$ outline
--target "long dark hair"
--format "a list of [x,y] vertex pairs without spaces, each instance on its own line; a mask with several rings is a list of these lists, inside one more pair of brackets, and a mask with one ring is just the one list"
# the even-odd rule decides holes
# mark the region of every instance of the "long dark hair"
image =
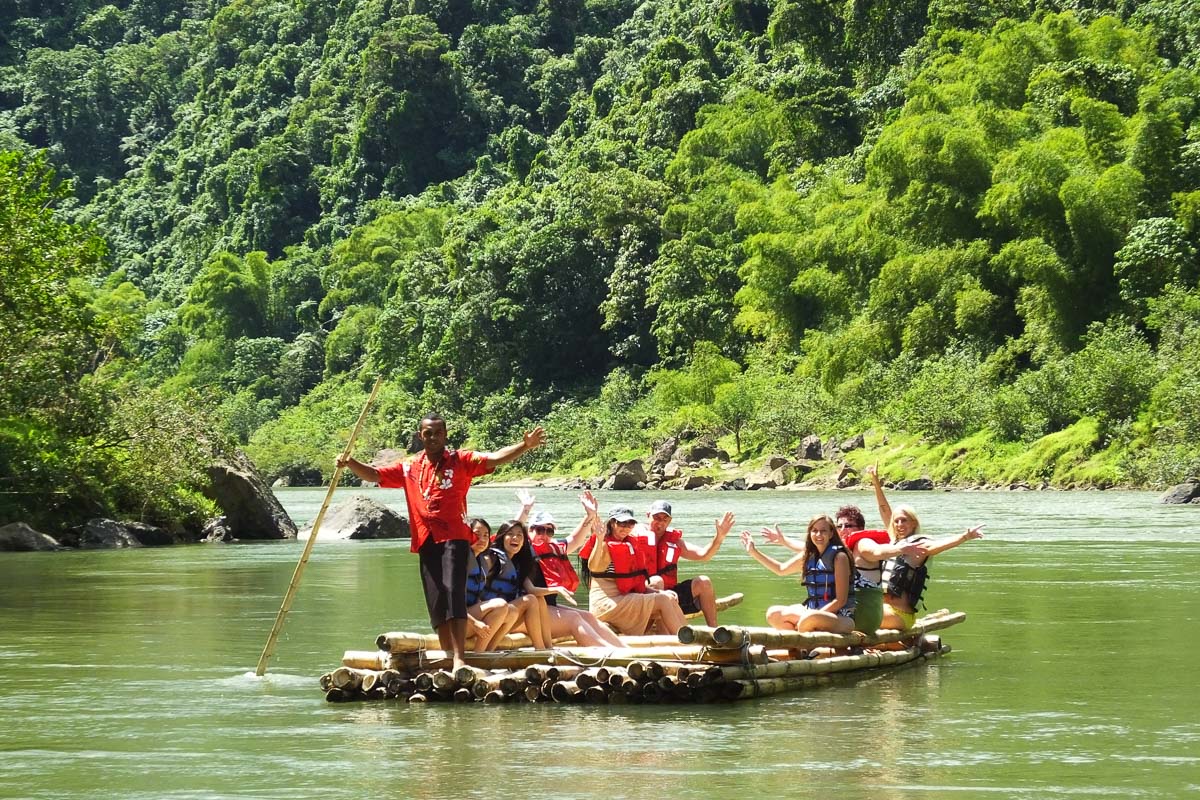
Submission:
[[492,548],[507,554],[504,547],[504,539],[507,533],[514,527],[519,527],[523,534],[523,542],[520,550],[510,558],[517,570],[518,584],[523,584],[525,579],[532,577],[536,563],[530,542],[527,526],[519,520],[513,519],[501,524],[492,538]]
[[[828,514],[817,514],[810,519],[806,528],[804,551],[804,575],[807,577],[809,563],[821,555],[813,543],[810,535],[814,526],[820,522],[825,521],[832,532],[827,549],[836,545],[845,551],[845,547],[837,530],[834,520]],[[850,565],[853,567],[853,560]]]

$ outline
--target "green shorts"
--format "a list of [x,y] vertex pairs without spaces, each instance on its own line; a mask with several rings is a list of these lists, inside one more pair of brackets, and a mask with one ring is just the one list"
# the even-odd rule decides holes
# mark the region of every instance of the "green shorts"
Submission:
[[881,588],[855,587],[856,606],[854,616],[854,630],[860,631],[872,636],[879,628],[883,617],[883,593]]

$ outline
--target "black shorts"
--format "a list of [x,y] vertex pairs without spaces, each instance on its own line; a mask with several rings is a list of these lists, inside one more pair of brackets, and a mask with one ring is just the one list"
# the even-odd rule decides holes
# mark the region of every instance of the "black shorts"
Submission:
[[467,619],[466,586],[469,545],[465,540],[451,540],[439,543],[429,539],[419,549],[420,573],[431,624],[435,629],[451,619]]
[[671,589],[677,594],[680,607],[684,614],[688,614],[697,613],[701,611],[692,593],[692,579],[681,582]]

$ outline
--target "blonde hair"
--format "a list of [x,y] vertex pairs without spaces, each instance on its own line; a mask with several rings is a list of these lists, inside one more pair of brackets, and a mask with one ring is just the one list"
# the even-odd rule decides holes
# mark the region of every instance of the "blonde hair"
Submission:
[[907,536],[911,536],[919,532],[920,528],[920,522],[918,517],[912,507],[907,505],[899,505],[893,511],[888,526],[888,531],[890,539],[894,542],[900,539],[895,530],[895,517],[902,514],[911,521],[910,530]]

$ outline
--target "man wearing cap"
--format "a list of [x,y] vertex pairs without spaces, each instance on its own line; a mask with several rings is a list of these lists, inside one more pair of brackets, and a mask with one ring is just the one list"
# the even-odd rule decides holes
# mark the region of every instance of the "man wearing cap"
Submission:
[[351,457],[337,458],[337,465],[348,469],[362,480],[377,483],[384,488],[403,488],[411,527],[411,551],[419,553],[421,577],[432,627],[436,630],[443,649],[452,655],[454,670],[464,665],[467,614],[466,586],[469,543],[476,537],[466,522],[466,497],[473,478],[486,474],[544,443],[544,430],[540,427],[525,433],[522,441],[488,454],[447,448],[447,430],[445,420],[435,414],[428,414],[419,422],[418,435],[424,450],[414,458],[394,465],[376,468]]
[[715,555],[734,524],[733,512],[726,512],[715,524],[715,536],[705,547],[701,548],[684,541],[682,530],[671,529],[672,511],[671,504],[664,500],[654,500],[648,513],[649,527],[633,534],[645,536],[656,553],[655,573],[650,582],[651,587],[673,591],[677,596],[681,610],[686,614],[702,612],[709,627],[717,625],[716,595],[711,579],[704,574],[682,582],[678,582],[677,567],[680,558],[697,561],[708,561]]

